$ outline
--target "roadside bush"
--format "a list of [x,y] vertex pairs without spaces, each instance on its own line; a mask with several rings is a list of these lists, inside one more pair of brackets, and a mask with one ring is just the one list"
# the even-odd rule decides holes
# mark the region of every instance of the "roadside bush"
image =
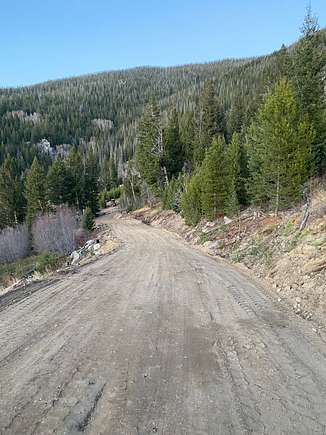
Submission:
[[78,217],[76,211],[65,206],[57,209],[55,213],[46,214],[38,217],[32,225],[32,237],[34,250],[39,253],[44,252],[54,252],[62,254],[67,254],[74,250],[76,246],[75,234],[79,226]]
[[57,253],[51,252],[45,252],[38,256],[37,259],[35,266],[35,271],[42,273],[48,272],[58,268],[63,262],[64,261],[63,256]]
[[82,228],[85,230],[89,231],[93,231],[95,227],[95,225],[94,216],[92,210],[91,211],[90,207],[86,207],[82,217]]
[[111,189],[107,192],[107,200],[117,199],[120,198],[123,189],[122,186],[118,186]]
[[0,262],[11,262],[23,258],[27,256],[29,252],[29,234],[27,224],[23,224],[12,228],[6,228],[0,232]]
[[106,207],[107,195],[108,192],[105,190],[104,190],[99,193],[99,207],[102,209]]
[[164,209],[172,210],[178,213],[181,211],[181,199],[183,191],[183,187],[184,183],[183,177],[180,177],[177,179],[172,178],[168,185],[164,190],[162,196],[162,205]]

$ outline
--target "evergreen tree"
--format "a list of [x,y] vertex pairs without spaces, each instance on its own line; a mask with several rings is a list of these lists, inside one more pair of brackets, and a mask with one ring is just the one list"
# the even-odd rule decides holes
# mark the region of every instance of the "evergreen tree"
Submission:
[[67,175],[71,183],[71,190],[70,194],[71,200],[71,204],[74,205],[81,210],[83,209],[83,197],[84,175],[84,166],[82,156],[79,150],[73,149],[70,153],[67,159],[66,166]]
[[248,202],[247,197],[246,182],[248,177],[247,156],[243,144],[243,140],[239,134],[235,132],[232,137],[232,139],[227,149],[227,160],[229,175],[229,192],[235,190],[236,196],[238,200],[239,205],[245,206]]
[[98,163],[94,153],[91,148],[86,157],[84,166],[83,183],[83,203],[84,207],[89,207],[94,215],[98,210],[98,195],[99,191],[98,184],[98,175],[99,177]]
[[157,191],[163,184],[161,162],[162,164],[163,152],[162,134],[159,108],[154,98],[152,98],[146,106],[140,122],[136,152],[136,158],[138,167],[141,175],[147,184]]
[[200,171],[196,172],[186,184],[186,186],[181,198],[181,211],[186,223],[189,225],[196,225],[200,220],[202,216],[202,206],[201,201],[202,197],[201,184],[202,179]]
[[183,167],[184,161],[184,153],[183,148],[180,137],[179,125],[179,121],[177,111],[174,109],[170,118],[168,126],[164,132],[163,137],[163,164],[166,169],[169,180],[173,177],[176,177],[181,171]]
[[91,208],[90,207],[86,207],[86,208],[84,211],[82,218],[82,228],[88,231],[93,231],[95,227],[94,215]]
[[211,147],[207,150],[201,171],[202,181],[201,180],[202,188],[202,193],[201,197],[203,216],[211,220],[217,217],[218,214],[222,214],[224,212],[227,198],[227,164],[225,152],[225,141],[220,137],[214,137]]
[[324,77],[326,65],[325,38],[325,32],[320,32],[317,19],[312,14],[311,7],[308,7],[302,30],[302,37],[297,45],[294,55],[294,84],[301,110],[305,114],[307,114],[315,129],[316,133],[312,147],[315,170],[319,174],[325,172],[326,168],[326,123]]
[[35,157],[31,167],[27,172],[25,183],[25,195],[27,203],[27,218],[29,223],[32,223],[33,219],[39,214],[45,213],[48,209],[48,202],[46,192],[46,177],[43,169],[39,163],[38,159]]
[[100,175],[100,180],[101,188],[104,190],[109,190],[117,186],[118,182],[118,176],[116,164],[112,158],[107,158],[103,163],[101,168]]
[[232,140],[227,149],[228,184],[227,186],[228,198],[227,196],[226,206],[225,210],[227,214],[232,215],[238,212],[240,207],[240,202],[239,197],[244,195],[243,190],[243,182],[241,179],[241,147],[240,138],[238,133],[233,133]]
[[17,176],[17,170],[15,166],[13,158],[8,154],[3,164],[0,168],[0,230],[6,227],[15,225],[23,220],[24,216],[24,202],[21,185]]
[[184,163],[186,171],[188,172],[192,170],[194,166],[194,149],[195,127],[195,123],[194,114],[192,111],[187,113],[181,118],[180,133],[181,142],[183,145]]
[[276,62],[278,71],[277,71],[280,78],[288,78],[290,79],[293,73],[293,62],[288,50],[286,46],[283,44],[281,48],[276,54]]
[[248,136],[248,143],[250,178],[248,186],[253,202],[262,204],[266,203],[272,205],[277,213],[280,208],[296,203],[301,197],[303,184],[307,181],[309,173],[310,147],[314,136],[313,128],[306,117],[302,115],[298,104],[292,84],[286,79],[282,79],[272,92],[270,92],[251,127]]
[[69,173],[62,158],[58,156],[50,168],[47,177],[47,182],[48,198],[52,204],[57,205],[66,203],[71,204],[72,202],[72,193],[73,187],[72,178]]
[[205,152],[210,146],[215,135],[225,135],[225,119],[223,111],[217,100],[214,84],[212,81],[206,81],[204,87],[202,97],[200,117],[198,121],[197,131],[197,135],[194,150],[194,161],[197,166],[201,164],[205,156]]

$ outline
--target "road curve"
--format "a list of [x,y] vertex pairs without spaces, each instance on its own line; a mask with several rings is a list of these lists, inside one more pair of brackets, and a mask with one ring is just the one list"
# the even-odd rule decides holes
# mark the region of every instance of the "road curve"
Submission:
[[147,226],[132,220],[112,220],[113,230],[123,243],[118,251],[82,268],[76,273],[0,299],[0,434],[34,434],[159,434],[170,435],[193,434],[326,434],[326,346],[312,330],[311,325],[283,309],[239,271],[194,250],[167,232]]

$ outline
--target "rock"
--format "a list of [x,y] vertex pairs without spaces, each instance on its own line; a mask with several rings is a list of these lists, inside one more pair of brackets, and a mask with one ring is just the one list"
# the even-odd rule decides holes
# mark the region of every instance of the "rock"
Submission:
[[228,225],[234,221],[226,216],[224,216],[224,224],[227,225]]
[[85,248],[87,249],[95,243],[95,240],[91,240],[93,239],[89,240],[85,243],[84,248]]
[[99,250],[101,246],[100,243],[95,243],[93,246],[93,250],[95,251]]
[[70,256],[72,260],[71,263],[72,264],[74,264],[78,262],[80,258],[80,256],[79,252],[75,251],[74,250]]
[[299,297],[295,297],[297,298],[295,299],[297,304],[300,304],[302,301],[303,300]]

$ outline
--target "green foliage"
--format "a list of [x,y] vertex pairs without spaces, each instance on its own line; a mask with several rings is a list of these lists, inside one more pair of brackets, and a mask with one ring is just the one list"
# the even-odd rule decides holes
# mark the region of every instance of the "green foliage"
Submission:
[[248,186],[253,202],[260,204],[269,204],[274,207],[276,214],[280,208],[294,204],[302,197],[303,189],[303,184],[307,181],[309,173],[310,147],[314,137],[314,131],[306,117],[302,116],[292,85],[287,79],[282,79],[272,92],[270,92],[251,127],[248,136],[249,168],[251,173]]
[[211,220],[215,219],[219,214],[223,214],[225,208],[227,196],[228,172],[224,140],[220,137],[215,137],[210,147],[207,151],[201,170],[201,200],[203,216]]
[[109,190],[117,186],[118,180],[118,176],[116,164],[112,158],[106,158],[102,165],[100,172],[100,184],[103,190]]
[[22,222],[24,217],[25,207],[25,202],[22,193],[22,187],[17,175],[17,170],[13,158],[8,155],[0,169],[0,230],[8,226]]
[[162,205],[164,209],[172,210],[178,213],[181,211],[181,200],[184,188],[184,176],[180,176],[176,179],[172,178],[169,183],[164,190],[162,194]]
[[231,143],[228,146],[226,155],[228,171],[227,182],[227,190],[228,196],[226,202],[225,210],[227,214],[231,216],[239,212],[240,206],[240,201],[245,204],[246,197],[246,193],[244,189],[244,183],[242,177],[241,165],[243,160],[242,157],[243,150],[239,134],[235,132],[232,137]]
[[31,274],[35,272],[43,273],[48,272],[55,270],[63,264],[65,260],[65,258],[57,254],[49,253],[43,253],[38,255],[29,256],[25,258],[9,263],[0,264],[0,284],[5,286],[12,284],[13,280],[19,280],[26,276]]
[[196,225],[200,220],[202,216],[202,210],[201,199],[202,195],[201,186],[201,176],[200,172],[196,172],[186,184],[184,192],[181,199],[181,208],[182,214],[185,219],[185,222],[189,225]]
[[71,181],[71,192],[70,190],[71,200],[72,204],[76,206],[78,209],[82,210],[84,205],[83,197],[84,198],[83,192],[84,180],[84,166],[82,154],[75,147],[69,154],[66,161],[66,167],[67,173]]
[[63,264],[65,258],[61,255],[53,252],[44,252],[37,257],[37,260],[35,264],[35,271],[41,273],[49,272],[54,270],[58,268],[59,266]]
[[98,204],[99,202],[99,207],[102,209],[106,207],[107,196],[107,192],[108,191],[104,190],[99,193],[99,197]]
[[46,191],[46,177],[44,171],[40,165],[36,157],[35,158],[31,167],[28,171],[26,176],[25,185],[25,195],[27,203],[27,217],[29,224],[33,221],[38,214],[43,214],[49,209]]
[[84,207],[89,207],[94,215],[95,215],[98,210],[98,197],[99,187],[98,183],[99,173],[98,163],[94,153],[91,149],[87,155],[85,160],[83,177],[82,181],[83,191],[82,203]]
[[194,153],[194,161],[197,166],[201,164],[205,156],[205,152],[210,146],[215,135],[225,135],[225,116],[222,107],[218,102],[214,83],[210,80],[205,83],[202,95],[202,99],[200,108],[201,112],[197,122],[197,132]]
[[123,186],[117,186],[119,187],[114,187],[110,189],[107,193],[107,200],[118,199],[120,198],[123,192]]
[[90,207],[86,207],[86,208],[84,211],[82,218],[82,228],[88,231],[93,231],[95,228],[95,224],[94,215],[92,210]]
[[58,156],[51,166],[47,175],[47,186],[48,198],[51,203],[55,205],[64,204],[73,204],[73,193],[72,193],[74,189],[72,176],[70,174],[64,162],[60,156]]
[[294,83],[296,92],[302,113],[307,115],[308,119],[313,124],[316,134],[312,146],[314,164],[317,174],[322,174],[326,169],[326,115],[324,79],[326,64],[326,36],[325,32],[320,32],[317,20],[312,14],[309,6],[302,29],[302,37],[296,47],[294,54]]
[[147,184],[157,191],[162,187],[162,178],[161,161],[163,157],[163,148],[161,124],[160,113],[159,108],[155,100],[151,99],[144,109],[144,112],[140,122],[136,152],[137,165],[142,177]]
[[107,201],[120,198],[121,195],[123,190],[122,186],[117,186],[119,187],[114,187],[109,190],[110,191],[104,190],[99,193],[99,204],[100,208],[105,208],[106,204]]
[[181,171],[183,167],[185,158],[183,146],[181,141],[180,134],[178,114],[175,108],[173,111],[167,127],[163,133],[163,165],[166,169],[167,176],[170,181],[173,177],[177,177]]

